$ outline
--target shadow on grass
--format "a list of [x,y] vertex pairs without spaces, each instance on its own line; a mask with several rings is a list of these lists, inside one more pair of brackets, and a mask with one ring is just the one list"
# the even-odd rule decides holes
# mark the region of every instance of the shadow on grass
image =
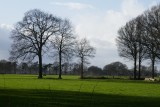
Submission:
[[65,91],[45,90],[22,90],[4,89],[0,89],[0,107],[160,107],[160,98],[142,97],[127,96],[115,95],[109,95],[92,93],[74,92],[69,91]]

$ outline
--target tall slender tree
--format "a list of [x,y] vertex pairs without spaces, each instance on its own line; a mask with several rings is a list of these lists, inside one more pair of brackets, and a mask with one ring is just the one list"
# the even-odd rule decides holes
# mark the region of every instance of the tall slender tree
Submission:
[[160,30],[159,26],[160,28],[160,21],[159,17],[160,17],[159,13],[159,9],[160,7],[154,6],[151,10],[147,10],[144,14],[144,22],[143,26],[144,24],[145,33],[142,35],[144,35],[143,38],[144,43],[143,43],[147,49],[148,59],[152,60],[151,61],[152,69],[152,78],[154,78],[155,64],[156,60],[159,56],[160,59],[159,54],[160,56],[159,52],[160,38],[159,34]]
[[76,56],[80,59],[81,63],[81,74],[80,78],[83,79],[84,77],[84,64],[88,59],[88,57],[94,57],[95,52],[95,48],[90,45],[88,40],[85,38],[81,39],[81,40],[77,42],[75,49]]
[[116,40],[118,48],[119,54],[120,56],[134,61],[134,79],[136,79],[137,64],[138,52],[138,47],[136,31],[136,24],[135,20],[133,20],[129,22],[123,27],[121,28],[120,29],[118,32],[119,35],[117,39]]
[[75,41],[75,35],[73,33],[73,28],[69,20],[60,20],[59,25],[59,31],[57,32],[55,37],[54,37],[52,41],[52,45],[54,49],[54,53],[57,57],[58,55],[59,61],[59,77],[57,78],[61,79],[62,77],[61,78],[62,72],[62,63],[64,60],[69,58],[69,59],[73,56]]
[[138,46],[138,79],[142,78],[141,77],[141,67],[142,61],[146,59],[147,57],[147,49],[145,45],[142,43],[144,42],[143,38],[145,30],[143,26],[144,22],[144,18],[143,15],[138,16],[135,20],[136,24],[135,28],[136,26],[136,34]]

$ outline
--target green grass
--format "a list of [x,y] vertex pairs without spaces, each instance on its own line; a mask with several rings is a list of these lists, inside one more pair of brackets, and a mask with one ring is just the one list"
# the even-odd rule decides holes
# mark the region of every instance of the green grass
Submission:
[[55,79],[58,77],[56,76],[47,76],[43,78],[45,79],[37,79],[37,75],[0,75],[0,107],[155,107],[159,107],[160,105],[160,83],[140,81],[127,80],[123,80],[103,79],[105,80],[97,79],[89,79],[81,80],[80,81],[79,76],[63,76],[62,80]]

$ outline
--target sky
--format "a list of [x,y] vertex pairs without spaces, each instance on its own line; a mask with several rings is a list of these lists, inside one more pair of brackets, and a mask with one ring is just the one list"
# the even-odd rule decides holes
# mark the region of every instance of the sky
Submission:
[[[152,6],[160,3],[160,0],[0,0],[0,14],[1,12],[0,19],[0,60],[9,58],[9,51],[11,47],[12,40],[10,38],[11,31],[14,27],[14,25],[24,17],[24,13],[32,9],[38,9],[60,17],[69,19],[74,27],[76,34],[80,38],[86,37],[89,40],[91,45],[95,47],[96,51],[95,57],[89,60],[92,65],[98,66],[102,68],[108,64],[116,61],[120,61],[126,64],[130,67],[132,67],[132,61],[127,60],[119,57],[115,40],[118,36],[117,32],[120,27],[124,26],[126,22],[134,18],[142,13],[147,9],[151,8]],[[48,63],[49,62],[54,62],[48,58],[44,58],[44,62]]]

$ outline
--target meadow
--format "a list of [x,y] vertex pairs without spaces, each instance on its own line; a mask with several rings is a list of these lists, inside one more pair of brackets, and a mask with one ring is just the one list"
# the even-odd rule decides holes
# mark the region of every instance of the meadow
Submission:
[[85,79],[83,80],[79,79],[79,76],[62,76],[62,80],[55,79],[58,77],[52,75],[46,76],[42,79],[37,79],[37,75],[10,75],[0,74],[0,107],[156,107],[160,107],[160,82],[136,81],[132,80],[108,79]]

